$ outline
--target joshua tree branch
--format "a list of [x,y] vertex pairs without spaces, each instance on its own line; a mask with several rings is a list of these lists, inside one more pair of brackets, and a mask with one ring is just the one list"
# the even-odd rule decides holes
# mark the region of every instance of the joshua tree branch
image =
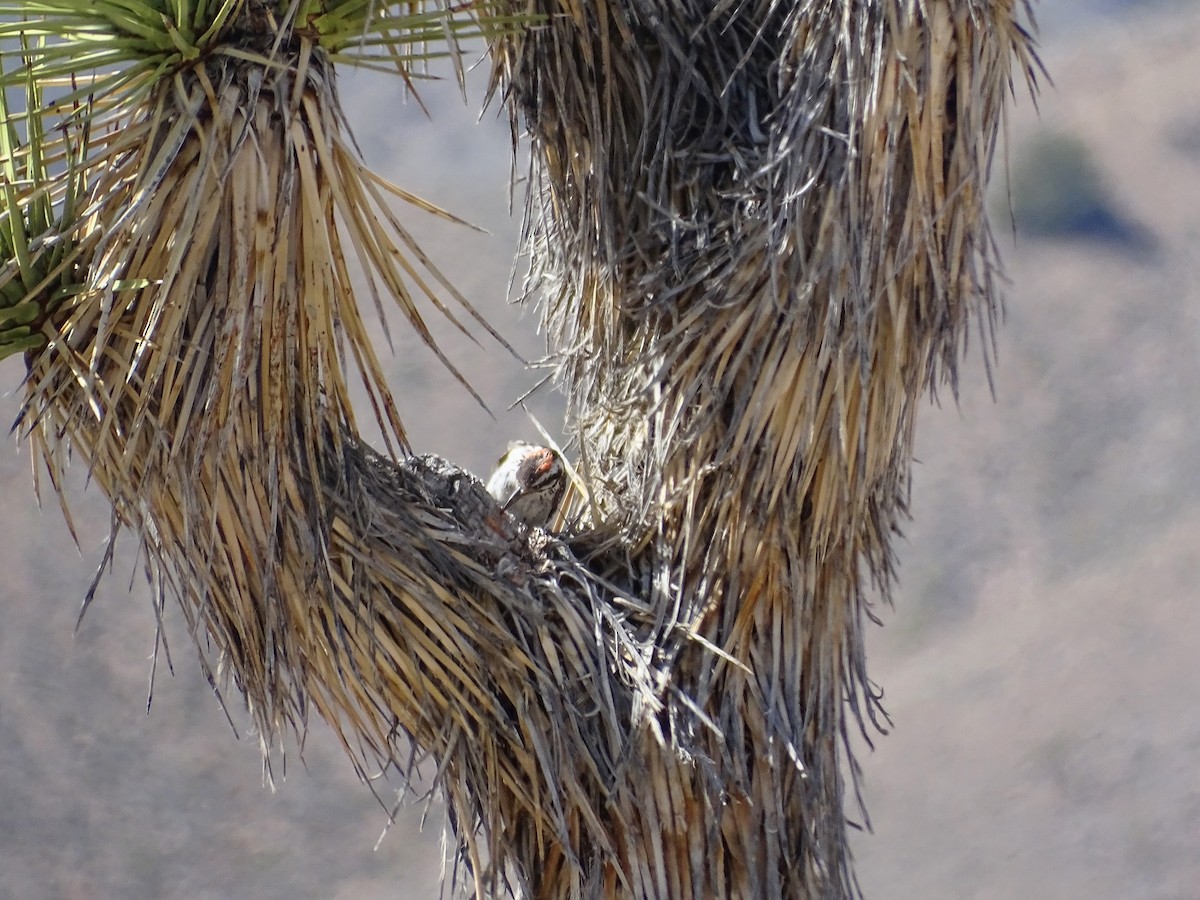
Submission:
[[[139,98],[89,161],[91,203],[76,230],[88,285],[41,327],[48,346],[30,356],[25,425],[56,476],[73,447],[112,500],[116,519],[140,533],[164,589],[245,696],[266,741],[316,708],[360,761],[392,765],[409,737],[433,757],[476,892],[542,897],[841,897],[857,892],[846,841],[848,734],[881,714],[865,673],[862,633],[871,583],[886,597],[894,571],[891,539],[905,513],[915,411],[928,390],[954,378],[970,325],[989,331],[999,309],[983,194],[1004,106],[1015,73],[1031,76],[1036,62],[1013,1],[824,3],[533,0],[538,23],[494,38],[497,82],[533,143],[529,248],[591,497],[580,533],[558,537],[517,527],[468,475],[437,459],[413,456],[361,326],[342,234],[381,291],[395,293],[416,332],[428,334],[401,277],[400,254],[421,258],[346,141],[321,37],[254,6],[235,23],[271,61],[210,48]],[[358,441],[341,363],[356,361],[401,459],[383,458]]]

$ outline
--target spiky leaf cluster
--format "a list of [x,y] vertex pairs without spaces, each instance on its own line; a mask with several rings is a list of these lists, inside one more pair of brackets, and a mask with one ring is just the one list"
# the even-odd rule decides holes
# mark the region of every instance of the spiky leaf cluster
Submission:
[[[83,185],[81,174],[84,142],[77,139],[47,140],[43,118],[43,87],[27,65],[23,68],[21,87],[26,102],[10,109],[9,90],[0,90],[0,252],[5,263],[0,275],[0,357],[44,346],[46,338],[35,329],[39,319],[77,288],[77,277],[81,268],[80,250],[67,224],[75,221]],[[24,39],[20,48],[25,57],[36,51],[37,39]],[[8,82],[0,64],[0,83]]]

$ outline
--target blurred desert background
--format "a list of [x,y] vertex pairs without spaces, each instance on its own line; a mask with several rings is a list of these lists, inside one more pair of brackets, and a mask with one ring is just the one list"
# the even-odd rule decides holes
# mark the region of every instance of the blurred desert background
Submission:
[[[860,753],[873,832],[854,842],[860,879],[867,898],[1200,898],[1200,202],[1200,2],[1048,0],[1036,6],[1048,72],[1036,109],[1021,90],[994,177],[996,229],[1011,284],[991,399],[977,343],[971,348],[958,404],[945,391],[921,421],[913,502],[894,609],[876,609],[884,624],[871,634],[870,666],[894,725]],[[77,552],[50,493],[36,506],[28,454],[12,441],[0,454],[0,831],[0,900],[199,898],[362,900],[437,897],[442,817],[438,803],[410,802],[376,848],[397,784],[362,785],[325,725],[314,720],[302,748],[288,745],[286,779],[264,788],[257,740],[231,697],[235,734],[200,672],[191,638],[172,609],[165,622],[174,675],[160,655],[151,712],[145,714],[156,624],[132,540],[125,540],[77,634],[74,623],[107,535],[107,506],[80,478],[68,492],[82,547]],[[451,80],[420,88],[429,117],[391,82],[347,72],[341,79],[343,101],[367,159],[391,179],[488,229],[477,234],[401,210],[439,264],[525,357],[543,353],[535,314],[505,302],[519,226],[509,212],[509,132],[494,107],[479,117],[484,79],[477,73],[465,105]],[[526,413],[505,408],[539,380],[484,335],[474,344],[441,330],[449,353],[495,414],[484,412],[417,343],[397,334],[389,377],[418,451],[440,453],[484,476],[509,439],[537,437]],[[22,363],[13,358],[0,365],[0,422],[12,422]],[[561,422],[561,401],[541,390],[528,405],[552,432]]]

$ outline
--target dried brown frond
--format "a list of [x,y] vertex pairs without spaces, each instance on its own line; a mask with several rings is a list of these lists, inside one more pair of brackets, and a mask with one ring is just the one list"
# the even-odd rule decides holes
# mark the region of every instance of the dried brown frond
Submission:
[[[592,476],[597,532],[642,548],[665,647],[673,630],[697,638],[662,657],[662,696],[671,712],[662,742],[633,739],[645,796],[624,812],[637,836],[621,860],[646,896],[841,897],[856,892],[846,841],[843,777],[851,723],[879,722],[882,712],[865,673],[862,630],[872,583],[885,598],[894,574],[893,538],[906,511],[915,413],[923,397],[940,382],[953,386],[969,330],[978,327],[987,361],[999,307],[995,258],[982,199],[1003,111],[1015,78],[1032,82],[1037,63],[1018,1],[997,0],[957,3],[663,3],[641,0],[591,6],[543,0],[532,5],[549,23],[497,48],[497,74],[534,146],[529,222],[530,290],[542,292],[573,430]],[[572,896],[562,884],[542,887],[545,896]]]
[[540,23],[493,40],[499,82],[533,140],[534,187],[528,215],[534,286],[542,290],[589,493],[589,531],[564,542],[514,526],[470,477],[432,458],[385,459],[360,445],[345,383],[352,359],[400,453],[409,440],[380,376],[350,285],[348,258],[361,259],[375,294],[396,296],[417,333],[427,335],[413,295],[426,294],[419,255],[345,137],[325,47],[264,4],[229,5],[242,45],[138,76],[136,101],[90,119],[90,208],[76,231],[91,249],[86,284],[44,326],[49,348],[31,358],[25,421],[56,479],[73,448],[145,544],[164,595],[179,598],[195,634],[245,695],[266,745],[317,708],[364,766],[397,764],[405,734],[433,755],[474,893],[543,897],[843,897],[857,892],[844,833],[849,731],[883,715],[866,677],[862,633],[871,582],[886,596],[894,566],[891,539],[905,513],[915,411],[928,390],[953,378],[972,323],[988,338],[1000,306],[982,192],[1014,74],[1036,65],[1014,1],[820,3],[536,0],[513,10]]
[[[357,256],[375,305],[390,297],[436,353],[416,300],[452,314],[435,289],[471,310],[421,254],[387,201],[412,198],[367,171],[346,135],[328,62],[320,47],[252,11],[232,24],[241,45],[118,96],[100,93],[86,117],[65,111],[64,132],[87,137],[85,209],[72,229],[90,249],[82,284],[42,325],[49,346],[30,356],[22,428],[45,462],[56,491],[70,457],[81,458],[114,507],[114,522],[140,535],[160,596],[179,600],[213,683],[231,681],[244,696],[267,753],[288,731],[305,729],[311,708],[333,725],[362,772],[411,762],[410,738],[438,762],[437,780],[449,796],[461,857],[480,897],[540,878],[535,861],[553,846],[562,869],[600,872],[617,851],[599,815],[624,751],[631,696],[654,702],[642,646],[598,580],[557,541],[519,529],[472,478],[434,460],[407,457],[409,441],[366,334],[347,261]],[[381,457],[359,443],[347,385],[349,367],[357,367],[394,453]]]

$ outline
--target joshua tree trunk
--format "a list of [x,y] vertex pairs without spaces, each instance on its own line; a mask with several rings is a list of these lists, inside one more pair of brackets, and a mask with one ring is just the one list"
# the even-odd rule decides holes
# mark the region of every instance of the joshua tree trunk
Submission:
[[[112,500],[117,520],[141,534],[163,594],[179,601],[217,669],[243,693],[268,747],[314,707],[364,765],[402,760],[410,738],[436,758],[463,864],[477,896],[691,898],[845,897],[857,892],[845,835],[850,731],[878,725],[879,706],[866,675],[862,635],[871,591],[886,599],[895,566],[890,542],[905,511],[916,407],[929,390],[954,379],[970,325],[981,327],[985,360],[998,306],[983,191],[1014,74],[1031,79],[1036,62],[1013,0],[705,1],[490,4],[493,15],[522,14],[516,26],[490,30],[496,87],[531,140],[530,291],[543,301],[586,498],[574,501],[580,527],[557,535],[517,525],[469,475],[436,458],[414,457],[361,331],[339,234],[423,331],[379,229],[403,248],[409,238],[383,209],[378,187],[344,140],[322,24],[249,1],[135,101],[107,113],[121,130],[79,136],[85,205],[59,232],[72,235],[78,290],[44,322],[45,349],[30,352],[25,425],[56,475],[69,447],[82,456]],[[358,441],[340,366],[349,357],[363,369],[400,459],[379,455]]]

